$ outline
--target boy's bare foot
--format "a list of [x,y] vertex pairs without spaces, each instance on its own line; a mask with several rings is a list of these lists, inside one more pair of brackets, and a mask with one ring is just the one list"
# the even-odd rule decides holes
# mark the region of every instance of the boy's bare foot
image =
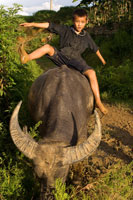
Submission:
[[96,102],[96,105],[105,116],[108,112],[108,111],[104,106],[102,103],[103,102],[98,101],[100,102]]
[[19,47],[18,51],[20,55],[20,59],[22,64],[24,64],[28,62],[29,61],[29,57],[25,50],[24,49],[24,44],[21,44]]

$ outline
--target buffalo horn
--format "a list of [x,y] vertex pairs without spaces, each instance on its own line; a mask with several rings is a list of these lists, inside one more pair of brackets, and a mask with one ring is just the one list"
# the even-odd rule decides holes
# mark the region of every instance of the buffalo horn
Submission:
[[88,138],[86,141],[76,146],[71,147],[67,147],[63,149],[63,165],[67,165],[72,164],[76,162],[80,161],[91,155],[96,150],[100,143],[101,139],[101,124],[99,116],[96,110],[95,111],[95,115],[96,119],[95,128],[93,132]]
[[24,133],[21,129],[19,125],[18,119],[18,115],[20,107],[21,107],[22,101],[20,101],[14,110],[14,111],[11,117],[10,124],[10,133],[14,143],[21,152],[26,156],[31,159],[33,159],[35,155],[35,149],[37,148],[38,144],[38,143],[34,141],[34,140],[28,133]]

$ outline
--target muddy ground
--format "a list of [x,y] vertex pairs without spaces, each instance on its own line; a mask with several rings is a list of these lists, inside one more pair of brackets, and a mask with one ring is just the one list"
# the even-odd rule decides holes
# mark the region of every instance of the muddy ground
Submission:
[[[104,116],[98,111],[101,119],[102,127],[102,140],[95,154],[84,161],[72,167],[70,171],[69,177],[75,184],[84,186],[94,181],[94,179],[102,176],[109,171],[109,169],[113,168],[114,165],[120,161],[122,163],[130,163],[133,159],[133,112],[131,109],[127,108],[123,108],[123,106],[117,106],[106,104],[106,106],[108,109],[108,114]],[[94,126],[94,117],[92,117],[90,122],[88,124],[88,131],[91,132],[92,130],[92,123]]]

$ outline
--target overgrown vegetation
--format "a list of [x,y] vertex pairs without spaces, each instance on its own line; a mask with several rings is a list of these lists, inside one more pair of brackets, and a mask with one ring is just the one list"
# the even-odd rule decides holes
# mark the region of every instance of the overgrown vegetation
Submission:
[[133,191],[132,186],[132,179],[133,171],[132,173],[133,162],[132,162],[128,165],[126,165],[122,166],[122,163],[118,163],[115,167],[116,168],[112,169],[102,177],[99,178],[91,183],[89,183],[84,187],[79,187],[76,189],[72,186],[66,187],[66,184],[62,184],[61,180],[57,180],[56,183],[55,191],[54,192],[54,196],[56,200],[62,199],[63,200],[70,200],[68,199],[77,200],[106,200],[113,200],[111,199],[120,200],[131,200]]
[[92,66],[93,66],[97,73],[98,78],[101,92],[102,93],[102,97],[107,100],[113,100],[111,99],[117,100],[121,99],[121,98],[126,101],[133,98],[133,70],[132,66],[133,64],[133,60],[131,59],[133,52],[132,47],[133,43],[133,39],[132,30],[130,28],[126,31],[122,29],[117,31],[117,32],[112,35],[108,37],[104,36],[98,36],[94,37],[96,41],[96,42],[100,48],[100,50],[107,63],[105,66],[102,66],[99,60],[96,56],[97,55],[91,54],[91,57],[87,50],[83,55],[88,64]]
[[[9,122],[11,114],[18,101],[23,100],[23,106],[20,114],[21,118],[20,120],[21,124],[31,124],[27,111],[27,97],[30,86],[34,80],[42,71],[39,66],[35,61],[30,62],[24,65],[20,63],[17,51],[18,47],[17,40],[18,37],[26,35],[24,29],[19,29],[19,23],[26,21],[39,21],[52,20],[55,22],[64,23],[68,25],[72,25],[71,14],[75,8],[73,7],[61,8],[59,12],[40,11],[36,13],[31,17],[26,17],[18,16],[17,13],[21,8],[21,6],[15,4],[14,7],[7,10],[2,6],[0,8],[0,110],[0,150],[0,200],[7,200],[11,199],[16,200],[29,200],[33,198],[36,199],[39,195],[39,185],[33,175],[32,168],[32,164],[17,150],[10,137],[9,130]],[[123,27],[110,36],[93,36],[94,39],[99,46],[103,56],[107,62],[106,66],[102,66],[96,55],[86,51],[83,56],[89,65],[93,66],[96,70],[99,82],[102,98],[110,102],[123,99],[126,102],[133,99],[133,69],[132,67],[133,63],[132,56],[133,52],[132,48],[133,44],[133,30],[131,25],[126,29]],[[94,180],[94,183],[89,183],[88,188],[82,190],[82,188],[76,189],[73,185],[69,186],[64,185],[59,181],[57,181],[55,190],[53,194],[56,200],[58,199],[88,200],[92,199],[101,200],[107,199],[108,200],[114,199],[115,200],[132,200],[131,172],[132,168],[132,163],[123,165],[122,167],[120,163],[114,168],[98,180]],[[42,39],[47,33],[39,33],[36,38],[26,44],[27,51],[32,51],[42,45]],[[44,57],[38,61],[44,70],[49,67],[51,67],[52,62]],[[54,35],[51,44],[58,47],[58,36]],[[121,22],[131,24],[130,18],[126,15]],[[35,132],[38,125],[36,125],[35,128],[31,129],[31,135],[37,137]],[[94,22],[93,17],[92,17],[90,22]],[[105,25],[109,28],[109,23]],[[95,22],[97,23],[98,18]]]
[[13,144],[10,137],[9,130],[9,122],[11,114],[18,101],[23,100],[23,106],[22,113],[21,117],[23,122],[27,123],[28,119],[27,114],[27,106],[26,106],[28,91],[34,79],[39,76],[42,71],[38,65],[34,61],[29,64],[25,65],[21,65],[18,55],[17,50],[17,37],[24,34],[22,31],[18,30],[18,26],[22,21],[21,17],[17,16],[16,14],[21,7],[15,4],[14,7],[7,10],[2,6],[0,8],[0,111],[1,109],[0,116],[0,170],[0,199],[5,200],[14,199],[31,199],[32,193],[31,192],[34,185],[33,176],[31,170],[31,165],[25,165],[26,160],[25,160],[24,156],[19,153],[16,148]]
[[[111,23],[125,21],[130,21],[132,17],[132,4],[131,0],[118,0],[120,1],[114,0],[81,0],[80,2],[80,6],[85,6],[89,13],[89,26],[99,25],[99,26],[106,23]],[[78,0],[73,0],[73,2],[77,1]]]

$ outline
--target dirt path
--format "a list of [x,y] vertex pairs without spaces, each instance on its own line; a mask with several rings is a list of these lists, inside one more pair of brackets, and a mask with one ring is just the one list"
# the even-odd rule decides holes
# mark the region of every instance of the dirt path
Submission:
[[[86,183],[93,181],[95,177],[96,178],[106,173],[109,169],[113,168],[114,165],[120,161],[124,164],[125,163],[130,163],[133,159],[133,151],[132,153],[133,147],[133,111],[130,109],[123,108],[122,106],[117,106],[106,104],[107,109],[108,108],[109,112],[107,115],[102,117],[102,114],[98,111],[99,112],[102,124],[102,140],[99,147],[98,148],[94,155],[93,155],[87,160],[83,161],[83,162],[78,164],[77,166],[75,165],[72,170],[75,177],[82,177],[82,181],[83,185],[88,184]],[[92,124],[94,124],[94,117],[92,117],[90,122],[88,124],[88,129],[91,133],[92,128]],[[89,161],[89,166],[88,164]]]
[[133,112],[129,109],[125,109],[122,107],[106,105],[109,111],[108,115],[105,116],[101,119],[102,125],[103,134],[102,141],[100,146],[100,150],[106,152],[104,153],[108,154],[108,159],[113,160],[121,159],[122,160],[127,163],[131,161],[133,158],[132,150],[133,146]]

